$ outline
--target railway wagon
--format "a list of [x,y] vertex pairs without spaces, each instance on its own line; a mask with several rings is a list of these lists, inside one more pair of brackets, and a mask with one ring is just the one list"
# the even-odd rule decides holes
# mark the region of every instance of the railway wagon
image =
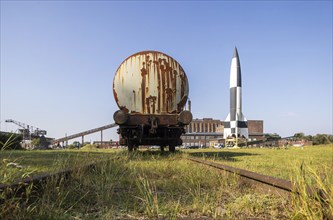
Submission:
[[162,151],[167,145],[170,151],[175,151],[175,147],[182,144],[181,136],[185,131],[184,127],[192,121],[192,115],[190,111],[184,110],[189,94],[189,86],[187,77],[183,69],[177,61],[171,57],[161,52],[155,51],[143,51],[130,56],[121,63],[115,74],[113,82],[113,91],[115,100],[119,108],[113,116],[115,123],[119,125],[118,134],[120,134],[120,145],[127,146],[129,151],[135,150],[141,145],[156,145],[161,146]]

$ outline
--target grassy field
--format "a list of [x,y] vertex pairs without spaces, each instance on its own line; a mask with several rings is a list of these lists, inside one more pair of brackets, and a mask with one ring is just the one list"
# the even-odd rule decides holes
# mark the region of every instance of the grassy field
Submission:
[[[333,173],[333,145],[320,145],[318,146],[307,146],[303,148],[297,147],[290,147],[286,149],[270,148],[255,148],[233,149],[224,149],[220,150],[214,149],[192,150],[191,151],[187,150],[190,156],[200,157],[224,164],[256,172],[267,175],[278,177],[284,179],[291,179],[294,174],[302,167],[308,167],[319,173]],[[333,175],[330,176],[330,181],[333,185]]]
[[12,151],[0,151],[0,183],[10,183],[16,180],[29,176],[37,175],[41,173],[50,172],[55,172],[62,169],[69,168],[77,164],[84,165],[95,161],[99,161],[108,158],[108,155],[114,151],[93,150],[89,151],[79,150],[46,150],[42,151],[38,150],[33,151],[21,150],[14,150]]
[[[332,192],[332,185],[325,180],[332,174],[322,171],[320,176],[317,172],[323,166],[331,170],[332,146],[321,146],[301,149],[293,148],[286,150],[259,149],[215,150],[187,150],[172,154],[155,151],[140,151],[129,155],[125,150],[99,150],[83,151],[79,150],[65,151],[2,151],[0,157],[3,162],[1,172],[14,173],[27,169],[28,175],[32,175],[37,172],[52,171],[66,167],[78,166],[95,161],[103,161],[94,169],[83,169],[74,173],[69,183],[61,182],[57,185],[52,181],[45,185],[41,197],[33,200],[19,200],[14,198],[5,201],[0,207],[0,219],[125,219],[243,219],[247,218],[274,219],[323,219],[333,212],[333,200],[331,195],[324,204],[315,199],[309,198],[306,191],[288,200],[278,196],[259,193],[254,189],[240,183],[236,176],[197,164],[184,159],[189,156],[205,157],[226,164],[281,177],[294,175],[287,170],[296,164],[291,170],[295,170],[294,180],[302,189],[310,186],[319,187],[325,191]],[[10,171],[5,164],[9,161],[14,161],[25,167],[20,169],[11,166]],[[279,167],[285,171],[279,171],[273,164],[285,164]],[[30,188],[25,194],[31,194],[34,189]],[[299,166],[304,160],[309,161],[302,164],[303,169]],[[268,163],[266,171],[264,163]],[[323,162],[318,163],[316,159]]]

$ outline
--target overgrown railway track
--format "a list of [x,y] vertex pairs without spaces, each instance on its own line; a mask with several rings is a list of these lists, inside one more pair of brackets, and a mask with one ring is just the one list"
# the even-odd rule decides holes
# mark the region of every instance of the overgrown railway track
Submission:
[[[202,160],[194,157],[189,157],[188,160],[201,164],[205,165],[221,170],[232,173],[240,177],[240,181],[243,181],[252,185],[256,185],[256,188],[266,192],[277,194],[285,196],[290,196],[293,194],[299,194],[297,186],[290,181],[270,176],[261,174],[246,170],[225,165],[206,160]],[[309,197],[319,200],[321,203],[325,204],[327,201],[327,194],[320,189],[315,189],[307,188],[307,193]]]
[[[291,192],[295,192],[295,188],[291,182],[289,181],[261,174],[245,170],[229,166],[213,162],[192,157],[189,157],[188,160],[198,163],[210,166],[220,170],[226,171],[234,174],[240,176],[240,181],[256,185],[261,184],[259,189],[269,192],[281,194],[286,195],[290,195]],[[72,173],[79,169],[90,169],[96,166],[96,162],[85,166],[62,170],[54,173],[46,173],[31,177],[28,177],[10,184],[0,184],[0,193],[6,192],[7,197],[21,197],[29,186],[33,185],[36,192],[39,192],[43,185],[48,181],[52,179],[58,181],[61,179],[69,179]],[[0,199],[0,204],[5,200]]]
[[35,195],[41,192],[44,184],[51,180],[58,182],[69,179],[73,173],[81,169],[93,169],[98,164],[94,163],[91,163],[86,165],[79,167],[64,169],[56,172],[50,173],[44,173],[36,175],[31,177],[27,177],[20,180],[18,180],[11,184],[4,184],[0,183],[0,195],[3,195],[0,198],[0,204],[2,204],[6,199],[15,197],[22,198],[26,196],[25,194],[29,187],[33,187],[32,194],[30,195]]
[[217,169],[229,172],[239,176],[241,179],[252,184],[252,183],[263,184],[263,185],[262,189],[266,189],[271,192],[286,192],[288,193],[295,192],[295,188],[292,183],[291,181],[286,180],[274,177],[261,174],[246,170],[229,166],[217,163],[210,161],[198,159],[199,158],[190,157],[188,160],[213,167]]
[[[215,168],[224,171],[229,172],[235,175],[239,176],[239,181],[245,182],[255,186],[255,188],[263,192],[267,192],[281,195],[285,197],[289,197],[293,194],[299,194],[298,191],[297,186],[290,181],[270,176],[264,175],[246,170],[233,167],[221,164],[214,162],[193,157],[186,158],[191,161],[196,163],[201,164]],[[71,175],[75,172],[80,169],[92,169],[98,165],[96,163],[92,163],[85,166],[62,170],[54,173],[47,173],[23,179],[15,182],[11,184],[0,184],[0,194],[5,195],[5,197],[0,198],[0,205],[8,198],[16,197],[20,198],[24,197],[24,195],[28,187],[32,187],[37,196],[42,190],[44,184],[51,180],[57,181],[70,179]],[[319,189],[308,189],[308,196],[321,201],[324,205],[327,200],[326,194]]]
[[[229,172],[236,175],[240,177],[239,181],[240,180],[255,186],[255,187],[261,191],[265,191],[267,193],[272,193],[277,194],[284,197],[291,198],[292,195],[298,196],[301,194],[296,184],[294,184],[290,181],[270,176],[261,174],[246,170],[225,165],[206,160],[204,160],[192,157],[189,157],[188,160],[201,164],[205,165],[224,171]],[[325,209],[329,206],[329,197],[328,193],[331,192],[325,192],[321,189],[315,188],[311,188],[307,187],[305,190],[308,197],[316,200],[320,202],[323,211]],[[332,219],[333,215],[328,215],[325,213],[323,213],[324,219]]]

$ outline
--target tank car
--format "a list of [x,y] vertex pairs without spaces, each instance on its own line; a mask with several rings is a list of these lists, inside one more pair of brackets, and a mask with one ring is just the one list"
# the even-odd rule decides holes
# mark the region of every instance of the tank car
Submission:
[[184,110],[185,105],[187,101],[189,92],[189,86],[187,77],[183,69],[177,61],[171,57],[161,52],[155,51],[143,51],[132,55],[123,61],[120,65],[115,74],[113,82],[113,91],[115,100],[119,108],[113,115],[115,123],[119,125],[118,132],[120,136],[119,145],[128,146],[129,152],[141,145],[156,145],[161,146],[162,151],[164,147],[169,146],[169,151],[175,151],[175,146],[181,145],[182,141],[180,137],[185,131],[184,127],[192,121],[192,115],[190,111]]

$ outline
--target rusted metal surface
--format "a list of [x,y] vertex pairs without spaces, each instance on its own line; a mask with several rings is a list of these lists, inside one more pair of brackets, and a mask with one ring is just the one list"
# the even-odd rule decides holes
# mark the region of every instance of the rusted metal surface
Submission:
[[151,123],[150,121],[152,117],[154,117],[158,123],[159,126],[172,125],[177,125],[178,121],[178,116],[176,115],[137,115],[131,115],[128,120],[127,125],[150,125]]
[[171,57],[163,53],[155,51],[144,51],[135,54],[127,58],[119,67],[114,77],[113,84],[113,89],[114,97],[119,108],[131,114],[133,113],[150,114],[157,114],[180,113],[183,109],[188,97],[189,90],[188,79],[183,69],[178,62]]
[[286,180],[270,176],[264,175],[257,173],[241,169],[228,166],[208,161],[202,160],[195,158],[188,158],[189,160],[204,164],[223,170],[233,173],[237,174],[242,177],[250,179],[255,181],[281,189],[285,191],[291,192],[294,190],[293,185],[291,182]]
[[192,121],[193,117],[192,113],[190,111],[184,110],[186,111],[182,111],[179,115],[179,117],[178,121],[185,125],[191,124],[189,123]]
[[144,51],[135,54],[127,58],[119,67],[114,77],[113,84],[113,91],[116,102],[120,110],[114,113],[114,120],[119,126],[118,132],[120,135],[120,145],[127,145],[129,150],[137,149],[141,145],[153,145],[168,146],[171,151],[175,151],[175,146],[183,144],[180,137],[185,131],[184,126],[192,121],[192,114],[188,111],[183,111],[188,98],[189,90],[188,79],[183,69],[178,62],[171,57],[163,53],[155,51]]

